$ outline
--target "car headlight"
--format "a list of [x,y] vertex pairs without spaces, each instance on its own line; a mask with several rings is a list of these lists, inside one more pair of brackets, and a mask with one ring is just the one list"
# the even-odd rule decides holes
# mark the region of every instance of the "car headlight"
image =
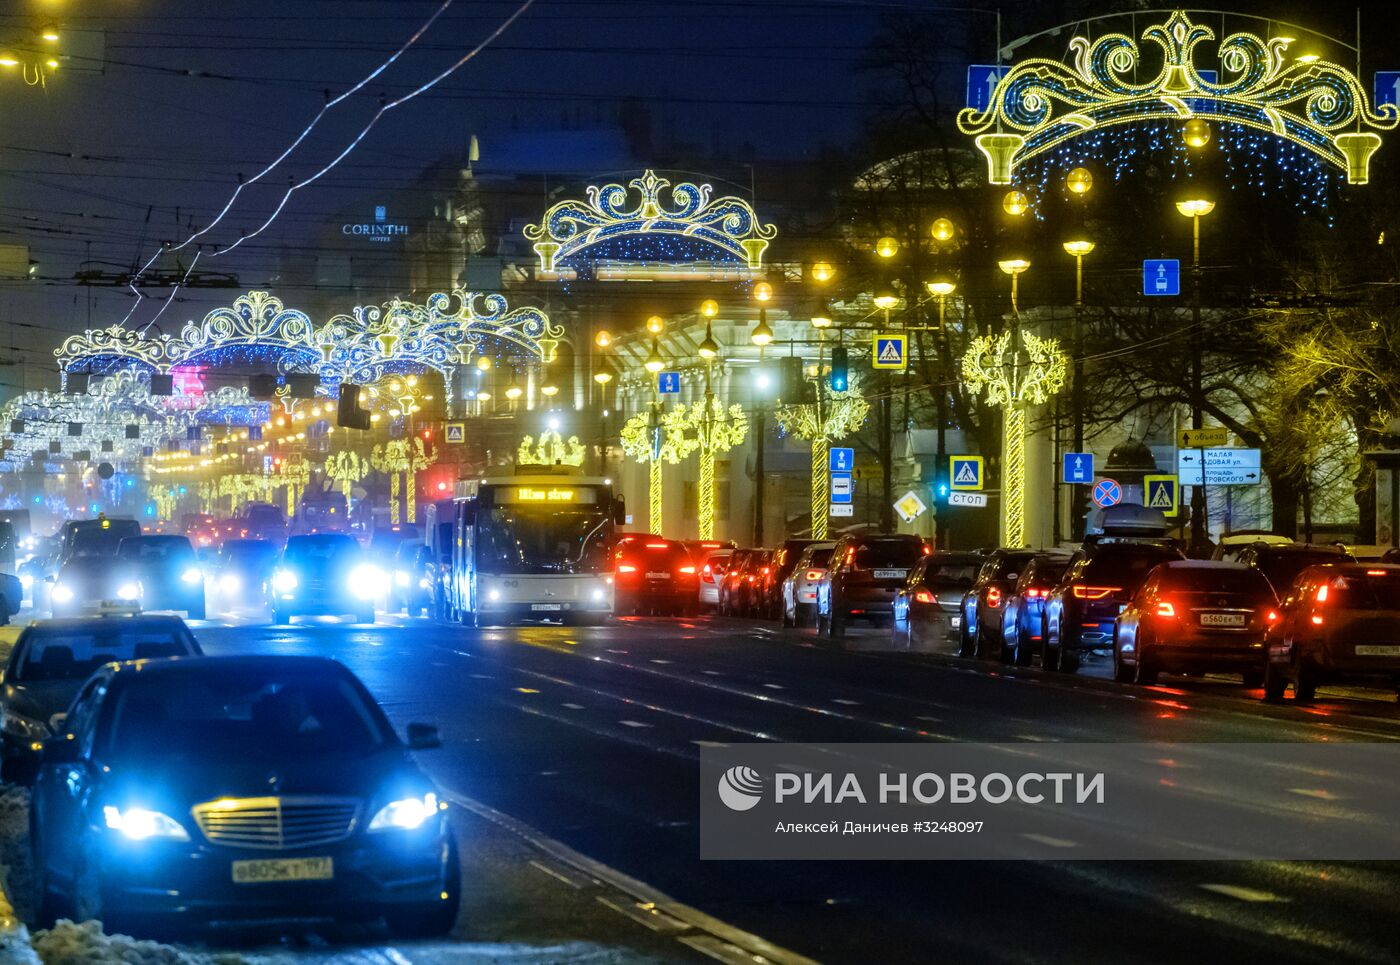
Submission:
[[141,589],[139,585],[135,583],[125,583],[120,585],[117,591],[118,598],[124,601],[133,601],[138,599],[141,594]]
[[117,831],[127,838],[136,841],[158,838],[180,841],[189,841],[189,835],[182,825],[172,818],[162,813],[142,808],[119,809],[113,806],[104,806],[103,811],[105,823],[108,828]]
[[203,578],[203,572],[197,567],[189,567],[181,575],[182,582],[193,585],[202,582]]
[[282,593],[289,593],[295,590],[299,582],[295,574],[288,570],[284,569],[279,569],[274,572],[272,579],[272,584],[275,591]]
[[606,598],[606,591],[602,588],[593,588],[591,595],[592,602],[603,602]]
[[0,710],[0,731],[29,740],[41,740],[47,738],[50,732],[46,724],[40,721],[29,718],[9,710]]
[[395,580],[397,584],[402,587],[408,587],[410,580],[410,575],[405,571],[400,570],[395,572]]
[[219,585],[222,592],[229,594],[238,592],[241,588],[241,580],[237,575],[231,574],[225,574],[220,578]]
[[73,601],[74,593],[72,589],[63,583],[56,583],[51,592],[52,602],[63,604]]
[[371,598],[377,596],[385,589],[387,581],[383,572],[373,565],[367,564],[361,564],[353,569],[350,574],[348,584],[352,593],[361,598]]
[[487,591],[487,599],[493,602],[499,602],[501,598],[501,594],[499,590],[493,588]]
[[32,574],[28,573],[22,573],[19,577],[22,587],[27,590],[32,588],[34,581]]
[[368,831],[377,831],[394,829],[413,830],[420,827],[440,810],[440,806],[435,793],[430,792],[421,797],[396,800],[387,804],[378,811],[368,826]]
[[423,589],[427,589],[431,587],[431,581],[428,577],[424,577],[419,579],[419,587]]

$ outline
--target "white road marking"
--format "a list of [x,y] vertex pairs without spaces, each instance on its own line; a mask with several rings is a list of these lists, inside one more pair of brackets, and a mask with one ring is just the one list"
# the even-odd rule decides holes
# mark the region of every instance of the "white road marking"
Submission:
[[936,723],[941,722],[941,718],[926,715],[922,715],[915,718],[917,720],[932,723]]
[[1336,795],[1325,789],[1295,788],[1290,788],[1288,792],[1300,795],[1328,801],[1340,799]]
[[784,686],[772,683],[766,683],[762,685],[762,686],[768,689],[777,690],[783,690]]
[[854,700],[837,698],[832,701],[845,706],[859,706],[861,702]]
[[729,743],[705,740],[692,740],[691,742],[701,747],[712,748],[725,748],[731,745],[727,744]]
[[1278,903],[1290,902],[1288,898],[1269,892],[1236,885],[1213,883],[1202,883],[1198,888],[1248,902],[1261,903],[1273,902]]
[[1021,835],[1031,841],[1051,847],[1060,848],[1071,848],[1080,846],[1075,842],[1070,840],[1044,835],[1033,833],[1028,833]]
[[723,676],[720,672],[712,670],[703,670],[702,673],[706,675],[713,676]]
[[650,662],[655,664],[664,665],[670,664],[672,662],[669,660],[656,658],[652,658]]
[[573,710],[580,710],[585,709],[586,706],[575,703],[563,703],[562,706],[568,709]]
[[631,720],[622,720],[618,722],[625,726],[636,728],[648,728],[653,726],[647,723]]

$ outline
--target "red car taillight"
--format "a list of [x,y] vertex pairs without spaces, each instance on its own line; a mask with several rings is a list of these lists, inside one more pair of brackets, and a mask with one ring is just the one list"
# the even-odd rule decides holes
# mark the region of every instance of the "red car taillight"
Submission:
[[1113,587],[1075,586],[1073,589],[1073,596],[1078,599],[1095,600],[1103,599],[1109,595],[1120,590],[1122,588]]
[[994,608],[998,608],[1001,601],[1001,592],[998,587],[993,586],[988,589],[986,596],[986,602],[989,607]]
[[918,589],[915,593],[913,598],[915,602],[929,604],[934,602],[934,596],[928,589]]
[[1030,588],[1025,591],[1025,596],[1029,598],[1037,598],[1045,595],[1045,591],[1035,588]]
[[819,570],[809,570],[804,573],[805,579],[809,582],[819,581],[823,576],[823,571]]
[[1156,615],[1160,617],[1172,618],[1176,618],[1176,612],[1173,604],[1166,601],[1162,601],[1157,604]]
[[707,564],[703,568],[701,575],[702,581],[709,584],[714,584],[714,574],[711,566]]
[[637,567],[630,564],[619,564],[616,568],[617,572],[621,574],[637,573]]
[[692,565],[686,565],[679,568],[679,572],[683,574],[692,575],[696,574],[696,567]]

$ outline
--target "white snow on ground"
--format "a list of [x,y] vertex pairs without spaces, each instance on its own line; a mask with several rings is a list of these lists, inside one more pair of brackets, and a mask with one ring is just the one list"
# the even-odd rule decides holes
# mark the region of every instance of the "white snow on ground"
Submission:
[[8,785],[0,787],[0,886],[21,919],[29,920],[33,911],[29,901],[32,890],[32,875],[31,858],[28,842],[28,815],[29,789]]
[[35,932],[30,942],[44,965],[245,965],[246,960],[239,955],[222,953],[213,954],[187,951],[177,947],[120,935],[107,936],[98,921],[90,921],[79,924],[64,919],[57,922],[52,930]]

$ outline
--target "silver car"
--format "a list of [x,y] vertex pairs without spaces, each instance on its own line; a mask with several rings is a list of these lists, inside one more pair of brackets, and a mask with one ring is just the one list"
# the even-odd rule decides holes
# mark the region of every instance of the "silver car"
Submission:
[[826,573],[835,542],[820,542],[811,544],[804,549],[792,571],[782,584],[782,622],[784,626],[804,627],[814,624],[817,612],[819,586]]
[[705,557],[699,575],[698,601],[701,607],[717,608],[719,600],[718,594],[719,585],[728,569],[728,561],[734,550],[718,550]]

